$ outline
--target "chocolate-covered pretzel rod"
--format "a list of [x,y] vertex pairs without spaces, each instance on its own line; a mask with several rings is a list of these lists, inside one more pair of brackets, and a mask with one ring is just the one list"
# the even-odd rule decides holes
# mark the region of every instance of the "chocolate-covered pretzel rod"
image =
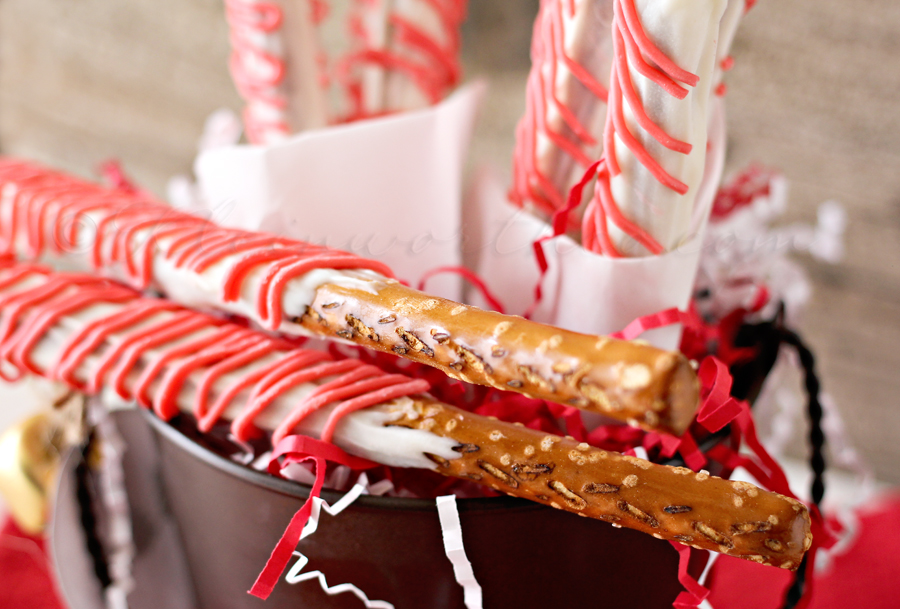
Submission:
[[349,452],[388,464],[433,468],[444,474],[469,479],[507,493],[672,540],[784,568],[796,568],[810,542],[808,513],[799,502],[738,483],[593,448],[569,439],[467,413],[421,394],[424,383],[398,375],[389,375],[356,360],[332,361],[325,353],[289,348],[270,337],[158,300],[141,298],[129,289],[83,275],[54,274],[33,266],[8,266],[0,270],[0,358],[18,369],[61,381],[81,391],[133,399],[168,419],[181,410],[195,414],[202,430],[221,415],[232,419],[231,430],[238,440],[250,440],[261,428],[273,430],[273,441],[300,432],[333,440]]
[[698,406],[698,379],[684,356],[629,342],[580,334],[436,298],[404,286],[389,278],[390,271],[384,265],[339,251],[274,236],[221,228],[203,219],[183,214],[141,195],[112,191],[37,166],[0,160],[0,216],[10,220],[0,225],[0,246],[5,252],[101,272],[141,288],[154,287],[179,303],[241,315],[282,334],[325,336],[396,354],[441,369],[453,378],[514,391],[607,415],[639,426],[680,434],[687,428]]

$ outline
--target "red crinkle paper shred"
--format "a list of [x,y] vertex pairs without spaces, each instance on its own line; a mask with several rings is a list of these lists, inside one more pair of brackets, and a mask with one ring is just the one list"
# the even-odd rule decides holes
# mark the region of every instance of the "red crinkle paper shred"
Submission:
[[248,592],[254,596],[265,599],[271,594],[300,539],[301,534],[310,516],[313,498],[320,496],[324,482],[327,462],[346,466],[354,470],[363,470],[379,466],[374,462],[349,455],[333,444],[316,440],[307,436],[291,435],[282,439],[274,448],[268,469],[271,474],[280,475],[280,470],[290,464],[310,462],[315,466],[315,482],[306,501],[292,518],[285,531],[273,550],[264,568]]
[[[706,356],[700,365],[698,373],[701,384],[702,403],[697,415],[697,424],[708,432],[716,432],[730,424],[734,447],[745,443],[753,455],[745,455],[723,443],[718,443],[704,454],[700,451],[689,430],[679,439],[648,432],[643,443],[646,448],[658,442],[662,447],[661,456],[671,456],[677,450],[691,468],[696,470],[709,460],[717,462],[730,472],[741,466],[767,489],[795,499],[784,471],[759,441],[749,404],[731,396],[732,378],[727,365],[715,356]],[[692,335],[709,333],[709,328],[693,313],[682,312],[676,309],[670,309],[637,319],[615,337],[631,340],[649,330],[681,322],[685,329],[685,338],[682,347],[691,342]],[[808,604],[812,594],[812,576],[817,549],[833,546],[835,538],[816,505],[809,505],[814,543],[807,554],[806,569],[806,588],[803,598],[797,607],[803,608]],[[673,543],[679,554],[679,579],[685,588],[673,605],[677,609],[696,607],[708,596],[709,591],[693,578],[687,570],[692,548]]]

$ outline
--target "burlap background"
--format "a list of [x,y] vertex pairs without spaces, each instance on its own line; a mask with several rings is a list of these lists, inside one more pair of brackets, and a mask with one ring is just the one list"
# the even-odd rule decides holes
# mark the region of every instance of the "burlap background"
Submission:
[[[786,220],[813,221],[817,204],[834,197],[849,211],[846,260],[837,267],[806,261],[817,291],[802,330],[817,353],[825,386],[841,407],[853,440],[885,480],[900,482],[899,408],[900,330],[900,114],[896,109],[900,88],[900,3],[889,0],[839,1],[762,0],[745,20],[736,43],[737,66],[729,77],[730,168],[756,159],[782,168],[792,183],[792,207]],[[80,0],[1,0],[0,5],[0,148],[5,153],[30,156],[89,176],[100,161],[117,157],[139,181],[160,193],[171,174],[188,171],[204,118],[219,106],[240,107],[225,67],[228,45],[221,0]],[[475,147],[475,158],[505,169],[509,164],[513,127],[523,108],[523,87],[535,0],[473,0],[466,32],[466,61],[470,75],[486,74],[494,82]]]

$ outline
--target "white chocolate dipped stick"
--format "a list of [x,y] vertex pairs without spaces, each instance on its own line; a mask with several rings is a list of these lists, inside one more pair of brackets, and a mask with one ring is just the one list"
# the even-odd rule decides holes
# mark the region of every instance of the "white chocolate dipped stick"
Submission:
[[232,76],[240,94],[245,99],[244,124],[248,140],[255,144],[265,144],[280,140],[298,131],[326,126],[329,121],[325,92],[323,53],[318,40],[317,24],[319,17],[316,3],[310,0],[225,0],[226,14],[231,32],[232,55],[229,62]]
[[356,38],[354,52],[358,60],[346,59],[341,69],[346,71],[356,71],[352,74],[343,74],[352,106],[350,119],[382,115],[385,111],[385,81],[387,74],[384,64],[373,60],[365,61],[361,54],[368,50],[372,52],[387,49],[389,32],[388,19],[394,0],[354,0],[349,20],[351,34]]
[[341,73],[355,107],[351,113],[352,119],[395,112],[419,109],[439,103],[460,81],[459,55],[461,42],[459,28],[466,15],[466,0],[377,0],[356,2],[351,19],[351,29],[356,33],[358,45],[342,62]]
[[[400,375],[388,374],[357,360],[334,361],[326,352],[295,348],[282,341],[158,299],[141,298],[136,292],[102,279],[82,275],[56,274],[44,267],[29,265],[8,265],[0,270],[0,301],[4,306],[0,318],[0,359],[19,368],[96,396],[103,392],[118,402],[136,400],[165,420],[182,411],[193,414],[201,431],[209,431],[221,418],[232,422],[232,433],[238,442],[248,442],[263,428],[272,431],[274,441],[294,432],[320,437],[325,429],[329,440],[359,456],[375,458],[379,463],[401,467],[433,468],[433,464],[422,452],[449,458],[456,456],[449,441],[437,441],[420,432],[400,433],[385,424],[398,417],[386,408],[410,408],[410,398],[428,389],[428,383]],[[347,415],[329,420],[337,409],[347,410]],[[354,404],[365,404],[365,409],[355,409]]]
[[716,45],[727,0],[615,0],[613,40],[615,54],[610,83],[609,109],[605,137],[605,166],[600,173],[594,198],[585,214],[583,240],[589,249],[613,256],[657,254],[674,249],[689,239],[696,197],[704,172],[710,97],[716,63]]
[[274,429],[272,441],[300,432],[332,440],[349,452],[387,464],[425,468],[488,485],[507,493],[672,540],[788,569],[796,569],[811,541],[808,512],[799,502],[754,487],[593,448],[575,441],[467,413],[419,394],[428,383],[386,373],[356,360],[333,361],[323,352],[288,348],[268,336],[158,300],[141,298],[133,291],[95,277],[51,273],[41,267],[9,265],[0,270],[0,361],[18,370],[57,380],[90,394],[113,392],[126,401],[133,399],[168,420],[182,409],[196,414],[202,429],[218,416],[233,416],[231,428],[237,440],[246,440],[265,429]]
[[517,128],[511,196],[513,202],[547,219],[565,204],[569,190],[602,152],[602,140],[612,49],[610,30],[613,13],[611,0],[543,0],[535,25],[531,49],[532,65],[526,89],[526,111]]
[[388,111],[418,109],[437,103],[454,88],[461,78],[459,55],[461,46],[460,27],[465,18],[467,0],[394,0],[394,8],[389,18],[391,32],[389,53],[426,68],[427,79],[412,76],[412,72],[388,71],[385,90],[385,106]]
[[61,266],[101,272],[143,289],[153,287],[179,303],[239,315],[284,335],[323,336],[394,354],[437,368],[456,379],[513,391],[599,413],[650,429],[661,429],[679,435],[689,426],[699,405],[699,383],[685,356],[635,343],[577,333],[436,298],[401,285],[383,264],[339,251],[269,235],[224,228],[156,203],[144,195],[112,191],[28,163],[0,160],[0,251]]

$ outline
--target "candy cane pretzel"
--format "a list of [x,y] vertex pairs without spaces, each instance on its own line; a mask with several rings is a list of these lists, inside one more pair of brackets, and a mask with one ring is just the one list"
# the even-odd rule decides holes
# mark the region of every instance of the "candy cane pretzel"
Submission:
[[27,163],[0,159],[0,252],[103,273],[142,289],[151,286],[184,305],[204,307],[244,317],[268,329],[290,336],[323,336],[390,353],[437,368],[449,376],[473,383],[501,388],[603,414],[650,429],[661,429],[680,435],[691,422],[699,404],[699,383],[685,356],[632,342],[573,332],[437,298],[399,284],[383,264],[340,251],[269,235],[224,228],[152,201],[147,195],[106,189]]
[[273,445],[296,433],[314,434],[351,452],[390,465],[422,467],[491,487],[502,492],[682,543],[788,569],[796,569],[811,542],[809,514],[800,502],[757,487],[598,449],[575,440],[469,413],[420,394],[429,384],[400,374],[389,374],[355,359],[335,361],[324,352],[294,348],[272,337],[161,300],[142,298],[132,290],[93,276],[51,273],[45,267],[0,263],[0,369],[7,380],[26,372],[54,379],[89,394],[114,393],[119,399],[132,400],[167,419],[184,410],[193,413],[201,430],[207,431],[220,416],[230,420],[233,436],[246,442],[270,431]]
[[251,0],[225,0],[226,15],[231,31],[232,53],[229,62],[230,71],[239,93],[247,103],[243,115],[247,138],[252,143],[263,143],[273,141],[291,134],[287,119],[287,100],[284,85],[286,66],[278,34],[283,22],[283,13],[276,3]]
[[585,248],[610,256],[658,254],[675,248],[689,236],[696,193],[703,175],[707,139],[708,107],[716,56],[716,43],[726,0],[701,0],[684,5],[662,0],[614,0],[613,45],[615,59],[611,70],[609,106],[604,137],[605,163],[600,167],[594,196],[585,212],[582,235]]
[[532,66],[526,86],[526,111],[517,128],[514,161],[514,183],[510,195],[513,202],[548,217],[564,205],[569,189],[602,152],[602,133],[604,121],[612,50],[609,34],[612,17],[612,0],[543,0],[536,20],[532,42]]
[[253,144],[264,144],[279,140],[299,130],[325,126],[329,122],[325,102],[325,89],[328,83],[325,74],[327,60],[318,43],[317,25],[325,15],[324,4],[317,0],[225,0],[226,16],[229,24],[232,50],[229,66],[235,85],[247,104],[243,114],[247,139]]
[[[245,443],[260,434],[255,422],[271,404],[294,389],[301,388],[302,396],[275,426],[272,437],[275,444],[320,408],[337,402],[320,432],[323,439],[330,442],[340,418],[362,409],[426,391],[429,383],[397,374],[389,374],[355,359],[336,361],[325,352],[294,348],[289,343],[165,301],[142,298],[133,290],[91,275],[55,274],[45,267],[5,263],[0,274],[0,360],[12,364],[19,374],[27,372],[56,380],[89,394],[98,394],[106,387],[112,388],[121,400],[134,400],[167,421],[180,411],[179,401],[191,378],[191,409],[201,431],[208,431],[228,411],[233,435]],[[7,381],[16,379],[7,371],[2,374]]]
[[459,52],[461,44],[459,27],[466,17],[467,0],[357,0],[349,21],[351,34],[356,40],[356,47],[341,62],[340,72],[352,106],[350,119],[355,119],[391,112],[417,109],[438,103],[460,82]]

